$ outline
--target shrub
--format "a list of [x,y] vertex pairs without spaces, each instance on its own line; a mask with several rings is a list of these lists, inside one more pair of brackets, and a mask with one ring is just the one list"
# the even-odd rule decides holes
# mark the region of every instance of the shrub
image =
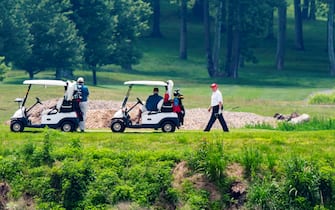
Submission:
[[113,203],[115,198],[111,196],[113,192],[115,187],[120,184],[121,184],[121,181],[114,169],[112,169],[106,168],[108,169],[103,169],[99,171],[97,176],[95,180],[90,185],[87,193],[85,199],[87,203],[93,206],[95,206]]
[[9,182],[13,180],[18,176],[22,176],[24,168],[24,162],[20,159],[19,159],[14,156],[8,156],[6,157],[0,157],[0,180],[9,181]]
[[[32,145],[27,144],[24,148],[25,154],[25,156],[29,156],[28,155],[31,157],[27,157],[30,161],[32,166],[35,167],[40,166],[44,164],[51,165],[54,161],[51,155],[53,145],[52,144],[50,139],[50,135],[51,135],[49,130],[46,130],[44,134],[44,137],[42,147],[36,147]],[[28,154],[31,153],[32,151],[32,154]]]
[[218,183],[222,182],[226,182],[223,180],[226,178],[225,171],[227,164],[226,158],[224,154],[224,151],[223,142],[219,141],[215,141],[211,143],[208,142],[204,140],[197,150],[195,155],[190,158],[189,163],[190,167],[194,170],[205,174],[209,180],[214,181]]
[[283,206],[281,202],[282,201],[281,196],[281,192],[282,190],[280,184],[273,179],[267,177],[261,180],[259,179],[253,183],[252,184],[248,190],[246,206],[251,209],[261,209],[265,210],[278,209],[283,209]]
[[278,123],[278,130],[287,131],[304,131],[323,130],[335,130],[335,119],[314,118],[313,118],[310,121],[302,123],[297,124],[293,124],[289,122],[284,122]]
[[134,193],[134,189],[130,186],[126,185],[117,185],[112,193],[112,200],[114,204],[123,201],[132,201],[133,197],[134,199],[133,191]]
[[317,94],[313,96],[309,99],[309,103],[312,104],[335,104],[335,93],[325,94],[319,93],[321,94]]
[[173,162],[169,161],[160,162],[146,161],[141,163],[133,165],[128,171],[128,175],[127,179],[130,179],[127,181],[134,189],[134,201],[141,205],[147,205],[152,204],[161,193],[166,194],[166,192],[170,186],[172,181],[172,177],[171,173]]
[[188,180],[185,180],[182,185],[182,189],[183,189],[181,193],[182,193],[181,199],[182,199],[184,203],[184,207],[180,208],[183,209],[195,209],[193,210],[200,209],[210,209],[209,194],[207,191],[203,190],[199,190],[194,187],[192,183]]
[[66,160],[63,164],[61,176],[62,180],[61,187],[62,185],[63,206],[67,209],[72,209],[78,207],[78,204],[82,201],[87,190],[88,184],[92,181],[94,177],[92,168],[90,163],[86,161],[82,161]]
[[285,170],[285,178],[286,176],[285,185],[286,191],[288,194],[288,204],[293,207],[299,208],[310,209],[321,201],[320,194],[320,188],[319,190],[320,182],[320,175],[316,164],[312,164],[298,157],[293,157],[286,163]]
[[0,57],[0,82],[5,78],[5,74],[12,69],[10,68],[12,67],[7,66],[5,62],[3,61],[5,61],[5,57],[1,56]]
[[244,167],[245,177],[251,180],[252,178],[256,176],[256,172],[259,170],[263,160],[262,154],[260,153],[259,149],[255,148],[252,148],[244,147],[241,156],[241,160],[240,158],[241,163]]

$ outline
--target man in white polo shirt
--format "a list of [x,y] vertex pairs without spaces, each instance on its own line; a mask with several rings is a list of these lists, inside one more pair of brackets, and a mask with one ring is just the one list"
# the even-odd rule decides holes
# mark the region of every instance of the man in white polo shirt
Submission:
[[225,121],[222,114],[223,106],[223,101],[221,92],[218,89],[218,85],[215,83],[214,83],[210,86],[212,90],[211,103],[211,104],[208,109],[208,112],[212,111],[212,113],[209,121],[205,129],[203,130],[206,132],[210,131],[210,130],[212,126],[216,120],[218,118],[222,127],[223,131],[228,132],[229,130]]

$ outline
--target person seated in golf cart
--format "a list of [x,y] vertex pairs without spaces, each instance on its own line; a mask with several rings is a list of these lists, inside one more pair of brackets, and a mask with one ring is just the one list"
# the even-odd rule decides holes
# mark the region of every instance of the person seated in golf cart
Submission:
[[139,124],[139,121],[140,123],[142,113],[148,111],[159,111],[158,105],[163,99],[163,97],[159,95],[159,90],[156,86],[153,90],[153,94],[148,97],[145,103],[139,111],[137,118],[137,122],[135,123]]

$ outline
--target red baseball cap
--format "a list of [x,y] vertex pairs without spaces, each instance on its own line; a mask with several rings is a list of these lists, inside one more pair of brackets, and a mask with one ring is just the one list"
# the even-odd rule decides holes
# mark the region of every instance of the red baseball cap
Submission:
[[215,83],[212,83],[210,86],[211,88],[215,88],[219,86]]

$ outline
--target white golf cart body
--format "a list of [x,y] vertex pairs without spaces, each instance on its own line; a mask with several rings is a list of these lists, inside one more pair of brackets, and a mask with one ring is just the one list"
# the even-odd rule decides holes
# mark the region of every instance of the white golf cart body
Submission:
[[[76,86],[76,82],[69,81],[65,82],[60,80],[26,80],[22,83],[29,86],[26,95],[23,99],[18,98],[14,101],[19,103],[19,109],[15,112],[11,118],[11,131],[15,132],[19,132],[23,131],[24,127],[42,128],[46,126],[57,129],[59,128],[63,131],[73,131],[77,129],[78,125],[78,116],[76,112],[72,106],[73,95],[77,88]],[[32,124],[29,118],[29,114],[28,113],[32,107],[39,103],[41,104],[40,99],[36,97],[37,101],[33,106],[28,109],[25,106],[26,101],[30,90],[32,85],[49,86],[61,86],[66,89],[62,98],[59,99],[56,106],[51,109],[47,109],[41,112],[41,124]]]
[[129,112],[138,104],[142,104],[141,100],[137,98],[138,102],[128,110],[126,106],[130,92],[133,86],[141,85],[150,86],[154,86],[156,87],[161,86],[165,88],[169,95],[169,100],[173,99],[172,98],[173,85],[174,85],[172,80],[168,80],[167,82],[159,81],[130,81],[124,82],[124,85],[130,86],[126,95],[120,110],[115,113],[112,119],[111,128],[113,132],[123,132],[126,127],[131,128],[152,128],[157,129],[162,128],[163,132],[174,132],[176,127],[179,128],[180,124],[177,113],[172,112],[172,104],[170,104],[168,108],[164,107],[163,103],[163,99],[158,103],[157,108],[158,111],[144,111],[141,115],[141,124],[135,124],[130,120]]

